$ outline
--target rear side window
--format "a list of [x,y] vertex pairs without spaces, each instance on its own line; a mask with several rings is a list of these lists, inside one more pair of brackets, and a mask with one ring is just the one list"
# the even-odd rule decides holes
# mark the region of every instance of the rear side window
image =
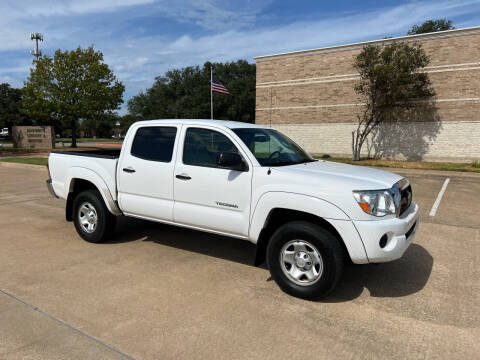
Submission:
[[176,127],[142,127],[137,130],[131,149],[131,155],[147,160],[163,162],[171,162],[177,129]]
[[216,162],[217,156],[220,152],[227,152],[238,153],[237,149],[230,139],[224,135],[216,131],[200,128],[188,128],[186,132],[183,155],[183,164],[208,167],[218,167]]

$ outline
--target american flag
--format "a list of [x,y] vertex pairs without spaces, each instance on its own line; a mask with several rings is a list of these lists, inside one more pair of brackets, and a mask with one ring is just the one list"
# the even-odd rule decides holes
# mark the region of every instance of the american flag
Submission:
[[214,92],[230,95],[230,94],[226,87],[222,84],[220,82],[216,77],[214,74],[212,74],[211,89]]

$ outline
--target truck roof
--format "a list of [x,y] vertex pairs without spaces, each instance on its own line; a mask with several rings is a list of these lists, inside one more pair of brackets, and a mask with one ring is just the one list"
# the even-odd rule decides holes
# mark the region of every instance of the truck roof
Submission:
[[140,121],[135,124],[144,125],[161,125],[166,123],[173,124],[179,124],[196,125],[194,124],[203,125],[208,125],[224,127],[232,129],[239,128],[263,128],[266,126],[261,126],[254,124],[242,122],[223,120],[199,119],[159,119],[157,120],[152,120]]

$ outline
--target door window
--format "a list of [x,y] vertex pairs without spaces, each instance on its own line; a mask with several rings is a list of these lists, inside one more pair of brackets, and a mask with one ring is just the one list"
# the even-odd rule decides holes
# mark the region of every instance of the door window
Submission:
[[220,152],[238,153],[238,150],[229,138],[219,132],[207,129],[199,128],[188,128],[186,132],[183,154],[183,163],[187,165],[191,165],[209,167],[217,167],[217,157]]
[[162,162],[171,162],[173,151],[177,129],[176,127],[142,127],[137,130],[131,149],[131,155],[147,160]]

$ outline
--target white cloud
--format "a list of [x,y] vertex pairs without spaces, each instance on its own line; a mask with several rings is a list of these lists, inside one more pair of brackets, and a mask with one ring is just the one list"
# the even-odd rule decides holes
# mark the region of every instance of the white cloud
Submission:
[[[152,57],[147,66],[137,70],[141,73],[152,73],[151,79],[155,76],[171,67],[200,64],[208,60],[215,61],[226,61],[244,58],[251,60],[253,56],[325,46],[378,38],[389,35],[404,34],[409,27],[413,24],[422,22],[427,18],[441,17],[448,13],[450,17],[472,13],[472,5],[480,5],[480,1],[466,1],[453,4],[449,1],[433,1],[429,2],[412,3],[368,13],[361,13],[314,21],[300,21],[280,26],[261,29],[233,30],[197,37],[190,35],[183,35],[171,41],[166,43],[164,38],[157,37],[139,38],[128,42],[129,51],[134,53],[138,56]],[[127,57],[112,57],[113,62],[131,64],[132,60]],[[476,20],[480,20],[478,14]]]
[[[29,49],[33,46],[27,35],[31,31],[45,32],[45,42],[41,47],[48,53],[57,48],[70,49],[80,44],[87,46],[93,44],[104,53],[106,61],[126,85],[126,99],[152,84],[154,78],[169,69],[189,65],[202,64],[206,61],[229,61],[241,58],[251,61],[254,56],[339,44],[404,34],[412,25],[430,18],[460,18],[462,26],[480,25],[480,0],[449,1],[445,0],[417,1],[368,12],[351,13],[312,20],[300,20],[289,23],[278,21],[276,25],[265,26],[258,20],[265,16],[262,12],[271,0],[246,1],[208,0],[103,0],[65,1],[43,0],[41,8],[37,8],[34,1],[7,1],[0,2],[0,10],[4,16],[0,17],[0,55],[13,57],[7,62],[17,64],[9,71],[5,61],[0,60],[0,75],[20,85],[28,73]],[[134,19],[142,19],[154,14],[180,23],[195,24],[206,30],[195,33],[181,33],[174,38],[170,33],[156,34],[145,30],[141,22],[128,34],[124,27]],[[95,31],[103,19],[105,23],[101,31]],[[13,61],[15,56],[20,59],[18,50],[24,52],[20,61]]]
[[6,83],[10,84],[10,86],[15,88],[19,88],[23,86],[23,82],[20,80],[16,78],[14,78],[10,76],[0,76],[0,83]]
[[44,0],[40,1],[32,0],[3,0],[0,4],[0,11],[4,14],[8,14],[8,19],[21,18],[29,18],[37,16],[44,16],[48,17],[57,16],[62,16],[76,14],[83,14],[103,12],[114,12],[123,7],[134,6],[153,3],[156,0],[66,0],[62,1],[56,0]]
[[173,3],[168,0],[163,0],[158,3],[159,7],[171,17],[183,22],[192,22],[208,29],[223,29],[243,27],[253,25],[258,15],[272,0],[241,1],[209,0],[197,1],[199,0],[178,0]]

